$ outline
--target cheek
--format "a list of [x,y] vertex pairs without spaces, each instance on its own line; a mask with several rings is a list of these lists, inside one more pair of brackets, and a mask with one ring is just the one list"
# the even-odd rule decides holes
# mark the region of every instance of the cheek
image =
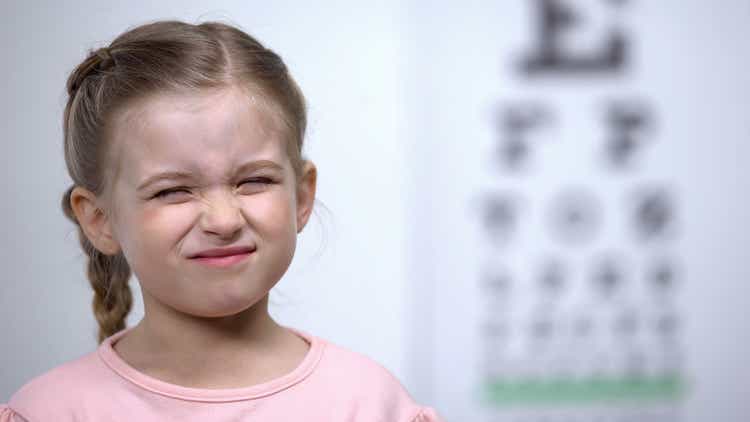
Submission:
[[161,251],[163,256],[164,249],[169,248],[180,239],[189,228],[191,217],[194,213],[185,207],[175,206],[162,206],[138,210],[129,214],[129,219],[124,224],[122,247],[125,251],[126,256],[131,255],[138,261],[142,258],[155,257],[154,253]]
[[183,225],[193,220],[197,212],[197,208],[194,204],[188,203],[183,204],[179,204],[161,205],[148,208],[144,208],[141,212],[136,215],[137,223],[141,225],[144,229],[157,230],[161,227],[165,228]]
[[246,201],[244,208],[252,231],[258,244],[267,260],[268,264],[266,277],[270,280],[278,280],[287,269],[291,262],[296,248],[297,235],[296,226],[296,207],[285,190],[267,195],[255,197]]
[[270,192],[266,195],[262,195],[247,198],[243,203],[243,211],[251,225],[255,222],[255,229],[262,231],[261,235],[280,235],[292,232],[296,234],[296,226],[295,207],[288,192],[280,190],[275,192]]

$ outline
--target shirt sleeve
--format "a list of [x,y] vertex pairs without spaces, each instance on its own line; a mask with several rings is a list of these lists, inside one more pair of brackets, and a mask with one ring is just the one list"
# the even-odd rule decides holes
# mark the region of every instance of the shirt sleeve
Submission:
[[437,414],[437,412],[431,407],[422,407],[415,417],[411,422],[445,422],[445,420]]
[[11,409],[11,408],[4,404],[0,404],[0,422],[29,422],[24,418],[22,417]]

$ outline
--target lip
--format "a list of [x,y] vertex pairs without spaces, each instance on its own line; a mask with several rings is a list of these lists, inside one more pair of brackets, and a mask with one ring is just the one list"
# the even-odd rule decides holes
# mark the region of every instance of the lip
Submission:
[[205,257],[196,257],[191,259],[191,260],[201,264],[213,267],[217,267],[222,268],[231,267],[239,264],[247,260],[254,252],[254,250],[252,251],[230,255],[221,256]]
[[218,248],[201,251],[189,257],[192,259],[203,258],[212,258],[227,257],[235,255],[239,255],[248,254],[254,251],[254,248],[247,246],[234,246],[236,247]]

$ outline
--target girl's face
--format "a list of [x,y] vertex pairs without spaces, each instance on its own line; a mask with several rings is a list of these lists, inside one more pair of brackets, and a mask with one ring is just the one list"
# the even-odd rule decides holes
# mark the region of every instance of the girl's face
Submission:
[[[111,214],[107,223],[113,239],[122,251],[141,285],[147,313],[174,310],[196,316],[211,317],[232,315],[243,311],[265,297],[286,271],[294,254],[297,234],[305,226],[313,204],[315,188],[315,167],[309,162],[305,163],[302,180],[298,184],[285,148],[284,130],[280,120],[259,102],[252,101],[248,93],[234,87],[192,96],[157,96],[128,109],[115,119],[108,162],[112,164]],[[229,267],[208,266],[191,257],[205,250],[235,246],[248,247],[254,251],[241,262]],[[168,172],[182,175],[159,179],[158,175]]]

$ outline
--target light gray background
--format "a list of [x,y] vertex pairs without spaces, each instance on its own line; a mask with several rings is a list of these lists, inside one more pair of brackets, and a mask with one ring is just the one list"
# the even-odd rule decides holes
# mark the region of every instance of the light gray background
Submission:
[[[32,377],[94,349],[96,326],[90,307],[91,296],[74,227],[62,215],[59,196],[70,183],[63,160],[61,119],[65,102],[64,79],[90,48],[101,47],[129,27],[155,19],[224,20],[238,24],[283,56],[311,104],[306,153],[319,167],[318,197],[332,213],[319,209],[300,238],[299,249],[291,268],[271,294],[271,313],[282,323],[297,327],[370,356],[393,372],[419,401],[433,406],[449,420],[465,420],[472,410],[458,391],[464,383],[459,365],[470,361],[466,347],[452,335],[475,327],[462,322],[476,310],[460,289],[435,291],[436,283],[471,281],[450,272],[470,262],[453,218],[466,203],[459,193],[476,183],[477,148],[471,142],[488,142],[488,131],[481,107],[503,95],[556,96],[562,91],[556,85],[538,86],[531,93],[505,79],[507,57],[530,42],[525,0],[486,2],[315,2],[183,1],[110,3],[79,1],[3,2],[0,6],[3,95],[2,106],[4,144],[2,212],[6,235],[0,256],[4,271],[0,293],[0,403]],[[693,386],[685,407],[685,421],[744,421],[750,413],[750,373],[745,365],[749,342],[744,320],[750,296],[747,241],[750,204],[747,199],[750,76],[747,71],[750,6],[742,1],[641,1],[629,18],[639,40],[638,72],[628,86],[656,101],[660,117],[668,131],[658,138],[665,146],[657,153],[662,175],[679,185],[685,230],[679,249],[691,269],[684,296],[690,327],[686,337]],[[131,326],[143,315],[138,284],[133,280],[136,308],[128,321]]]

